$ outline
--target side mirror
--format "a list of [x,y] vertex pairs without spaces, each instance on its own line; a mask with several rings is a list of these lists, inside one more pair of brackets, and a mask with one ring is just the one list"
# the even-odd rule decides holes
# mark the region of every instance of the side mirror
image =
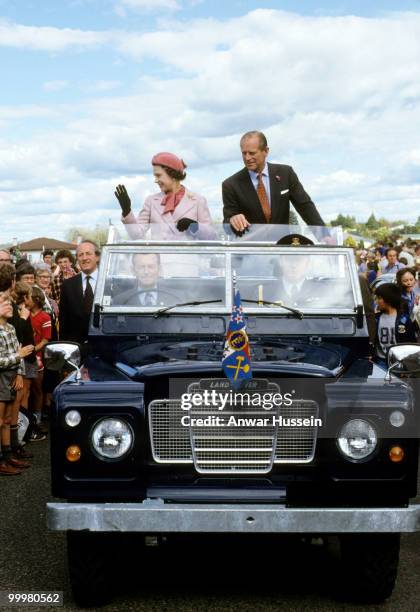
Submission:
[[402,344],[393,346],[389,349],[388,356],[388,370],[384,380],[390,381],[390,372],[393,371],[397,374],[404,374],[409,376],[415,374],[420,374],[420,346],[417,344]]
[[76,376],[77,381],[82,377],[79,368],[81,361],[80,347],[77,343],[56,341],[58,342],[49,342],[44,348],[44,364],[47,369],[55,371],[61,371],[66,369],[66,366],[69,366],[77,371]]

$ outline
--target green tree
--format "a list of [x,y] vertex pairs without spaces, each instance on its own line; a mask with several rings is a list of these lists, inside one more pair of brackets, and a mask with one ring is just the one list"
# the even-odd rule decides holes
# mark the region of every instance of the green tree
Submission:
[[331,226],[335,227],[336,226],[341,226],[344,228],[354,228],[357,224],[355,217],[353,217],[349,215],[344,215],[340,213],[338,215],[336,219],[331,221]]
[[93,230],[86,230],[86,228],[76,227],[69,228],[66,233],[66,239],[72,242],[77,242],[80,237],[84,239],[92,240],[96,243],[101,246],[107,243],[107,239],[108,231],[108,226],[101,226],[97,225]]
[[378,228],[382,225],[376,219],[374,213],[372,213],[368,219],[366,223],[366,228],[368,228],[369,230],[373,230],[380,229]]
[[344,246],[354,248],[358,247],[357,246],[356,240],[351,236],[348,236],[344,241]]

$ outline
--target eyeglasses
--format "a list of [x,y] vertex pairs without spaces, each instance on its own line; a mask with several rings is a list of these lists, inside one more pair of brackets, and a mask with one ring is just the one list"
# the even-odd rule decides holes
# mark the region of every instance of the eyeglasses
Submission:
[[6,262],[11,263],[11,259],[9,258],[0,258],[0,262]]
[[51,279],[51,275],[37,275],[37,278]]

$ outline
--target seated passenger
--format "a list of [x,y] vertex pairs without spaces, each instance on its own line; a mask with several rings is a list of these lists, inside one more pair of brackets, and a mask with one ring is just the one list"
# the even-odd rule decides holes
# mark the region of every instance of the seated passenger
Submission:
[[134,254],[132,261],[132,265],[136,278],[136,283],[135,287],[113,297],[113,305],[122,305],[152,307],[153,306],[164,306],[176,303],[182,301],[180,297],[171,291],[165,290],[160,277],[160,255],[156,253],[146,253],[142,254]]
[[301,306],[307,302],[311,301],[316,297],[319,290],[317,284],[312,278],[308,278],[308,272],[310,265],[310,257],[307,255],[296,255],[286,256],[282,255],[274,263],[274,275],[280,277],[275,281],[270,281],[265,284],[263,299],[274,302],[280,301],[290,306]]
[[212,221],[206,199],[202,196],[187,190],[180,182],[186,178],[184,161],[171,153],[162,152],[152,158],[153,173],[157,184],[161,191],[147,197],[141,210],[136,219],[131,209],[131,201],[124,185],[117,185],[115,193],[122,210],[122,222],[126,225],[129,236],[134,239],[139,239],[143,237],[150,224],[154,224],[153,231],[158,233],[157,238],[168,239],[179,239],[179,232],[187,231],[191,236],[203,240],[216,238],[216,234],[211,225]]

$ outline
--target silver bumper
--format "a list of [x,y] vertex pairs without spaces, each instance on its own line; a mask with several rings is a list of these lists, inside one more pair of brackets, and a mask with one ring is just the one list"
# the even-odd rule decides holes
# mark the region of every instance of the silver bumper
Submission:
[[308,508],[287,508],[283,505],[185,504],[167,504],[159,500],[146,500],[142,503],[111,503],[107,504],[79,503],[47,503],[47,521],[49,529],[54,531],[81,530],[104,532],[183,533],[332,533],[413,532],[420,531],[420,505],[413,505],[407,508]]

